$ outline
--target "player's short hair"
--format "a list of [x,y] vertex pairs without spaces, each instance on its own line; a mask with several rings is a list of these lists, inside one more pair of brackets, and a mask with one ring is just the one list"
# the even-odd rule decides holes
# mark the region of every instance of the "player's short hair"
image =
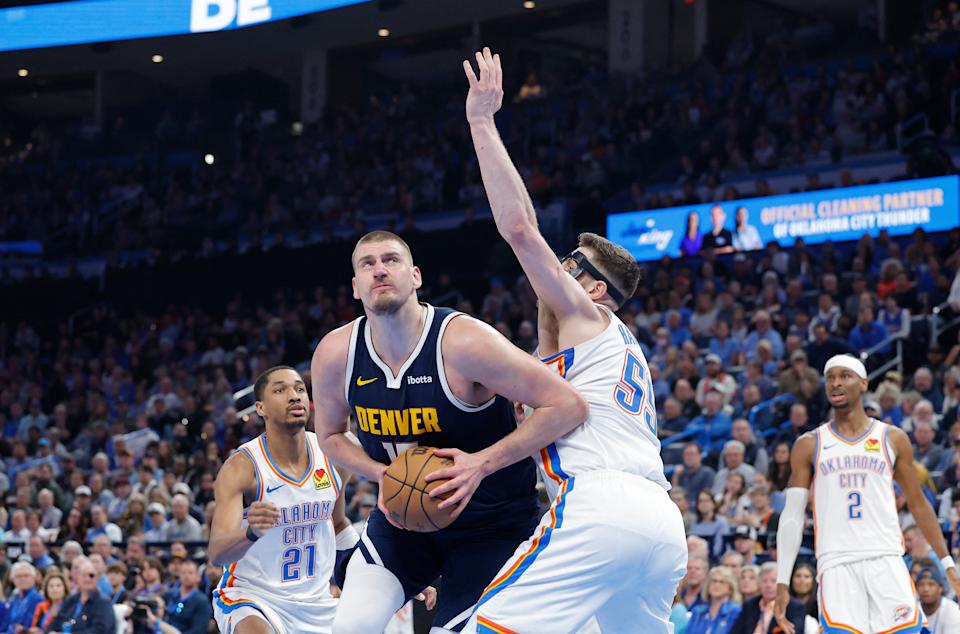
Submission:
[[597,234],[586,232],[580,234],[578,238],[578,247],[588,247],[594,254],[590,261],[616,285],[617,289],[623,294],[625,300],[631,298],[636,290],[641,274],[640,268],[635,258],[628,250]]
[[376,230],[368,233],[361,237],[357,242],[351,256],[351,264],[356,270],[356,256],[357,250],[361,245],[387,241],[396,241],[402,246],[407,255],[410,264],[413,264],[412,252],[408,244],[398,235],[392,232],[384,230]]
[[271,375],[275,372],[281,370],[292,370],[297,373],[297,369],[287,365],[278,365],[270,368],[261,373],[254,384],[254,395],[256,401],[262,401],[264,392]]

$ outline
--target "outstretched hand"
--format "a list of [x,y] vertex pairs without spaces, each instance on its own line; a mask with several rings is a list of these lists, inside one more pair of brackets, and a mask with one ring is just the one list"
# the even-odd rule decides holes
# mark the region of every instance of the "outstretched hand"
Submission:
[[466,101],[466,114],[468,122],[473,123],[492,120],[493,116],[501,107],[503,98],[502,77],[502,70],[499,54],[491,54],[489,47],[484,47],[482,51],[478,51],[475,55],[479,71],[479,80],[475,73],[469,60],[464,60],[463,67],[470,87]]

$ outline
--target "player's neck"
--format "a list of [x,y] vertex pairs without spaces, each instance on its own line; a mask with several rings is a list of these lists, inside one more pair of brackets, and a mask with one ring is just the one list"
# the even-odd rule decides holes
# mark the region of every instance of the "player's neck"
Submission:
[[870,426],[871,421],[862,407],[852,407],[845,410],[835,410],[833,422],[834,427],[842,434],[849,437],[854,437],[859,435],[865,431]]
[[283,467],[288,467],[293,472],[297,466],[302,471],[309,458],[307,451],[304,428],[298,428],[294,433],[279,429],[275,425],[267,430],[265,441],[270,456]]
[[428,308],[418,302],[412,301],[407,303],[392,315],[382,315],[368,314],[373,345],[378,357],[395,371],[404,363],[416,347],[426,325],[426,319]]

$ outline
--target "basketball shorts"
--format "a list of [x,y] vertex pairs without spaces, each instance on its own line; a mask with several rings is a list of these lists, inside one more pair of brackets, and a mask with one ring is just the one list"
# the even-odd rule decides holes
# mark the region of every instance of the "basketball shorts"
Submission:
[[821,630],[828,634],[836,632],[849,633],[888,632],[900,634],[920,634],[926,623],[917,598],[913,582],[902,557],[888,555],[831,567],[818,573],[820,617]]
[[311,634],[331,634],[338,599],[329,596],[302,602],[283,599],[247,588],[229,587],[218,591],[213,600],[214,615],[219,631],[224,634],[231,634],[240,622],[246,618],[251,617],[265,621],[275,634],[296,634],[300,632]]
[[687,551],[682,516],[663,488],[641,476],[612,471],[594,471],[567,479],[534,533],[515,552],[484,591],[477,608],[463,632],[538,634],[545,632],[578,632],[594,616],[603,634],[665,634],[673,631],[668,621],[676,588],[686,571]]
[[[515,505],[516,513],[499,513],[482,522],[473,523],[474,528],[448,529],[430,533],[410,532],[391,526],[378,508],[372,511],[352,557],[361,556],[370,564],[382,566],[391,571],[400,583],[407,602],[442,577],[433,626],[459,632],[471,614],[483,590],[498,570],[536,525],[537,517],[532,505],[525,502]],[[349,585],[350,579],[348,574],[344,582]]]

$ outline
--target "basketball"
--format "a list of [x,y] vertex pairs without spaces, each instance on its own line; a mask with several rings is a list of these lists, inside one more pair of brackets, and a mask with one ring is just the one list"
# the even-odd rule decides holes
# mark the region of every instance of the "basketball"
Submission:
[[384,475],[382,496],[384,501],[384,505],[390,513],[393,520],[408,530],[418,532],[433,532],[449,526],[454,519],[449,515],[453,508],[440,510],[436,507],[443,500],[429,497],[429,492],[447,480],[438,480],[427,483],[424,478],[432,472],[455,465],[454,461],[448,458],[443,458],[433,455],[437,448],[417,446],[408,450],[393,461]]

